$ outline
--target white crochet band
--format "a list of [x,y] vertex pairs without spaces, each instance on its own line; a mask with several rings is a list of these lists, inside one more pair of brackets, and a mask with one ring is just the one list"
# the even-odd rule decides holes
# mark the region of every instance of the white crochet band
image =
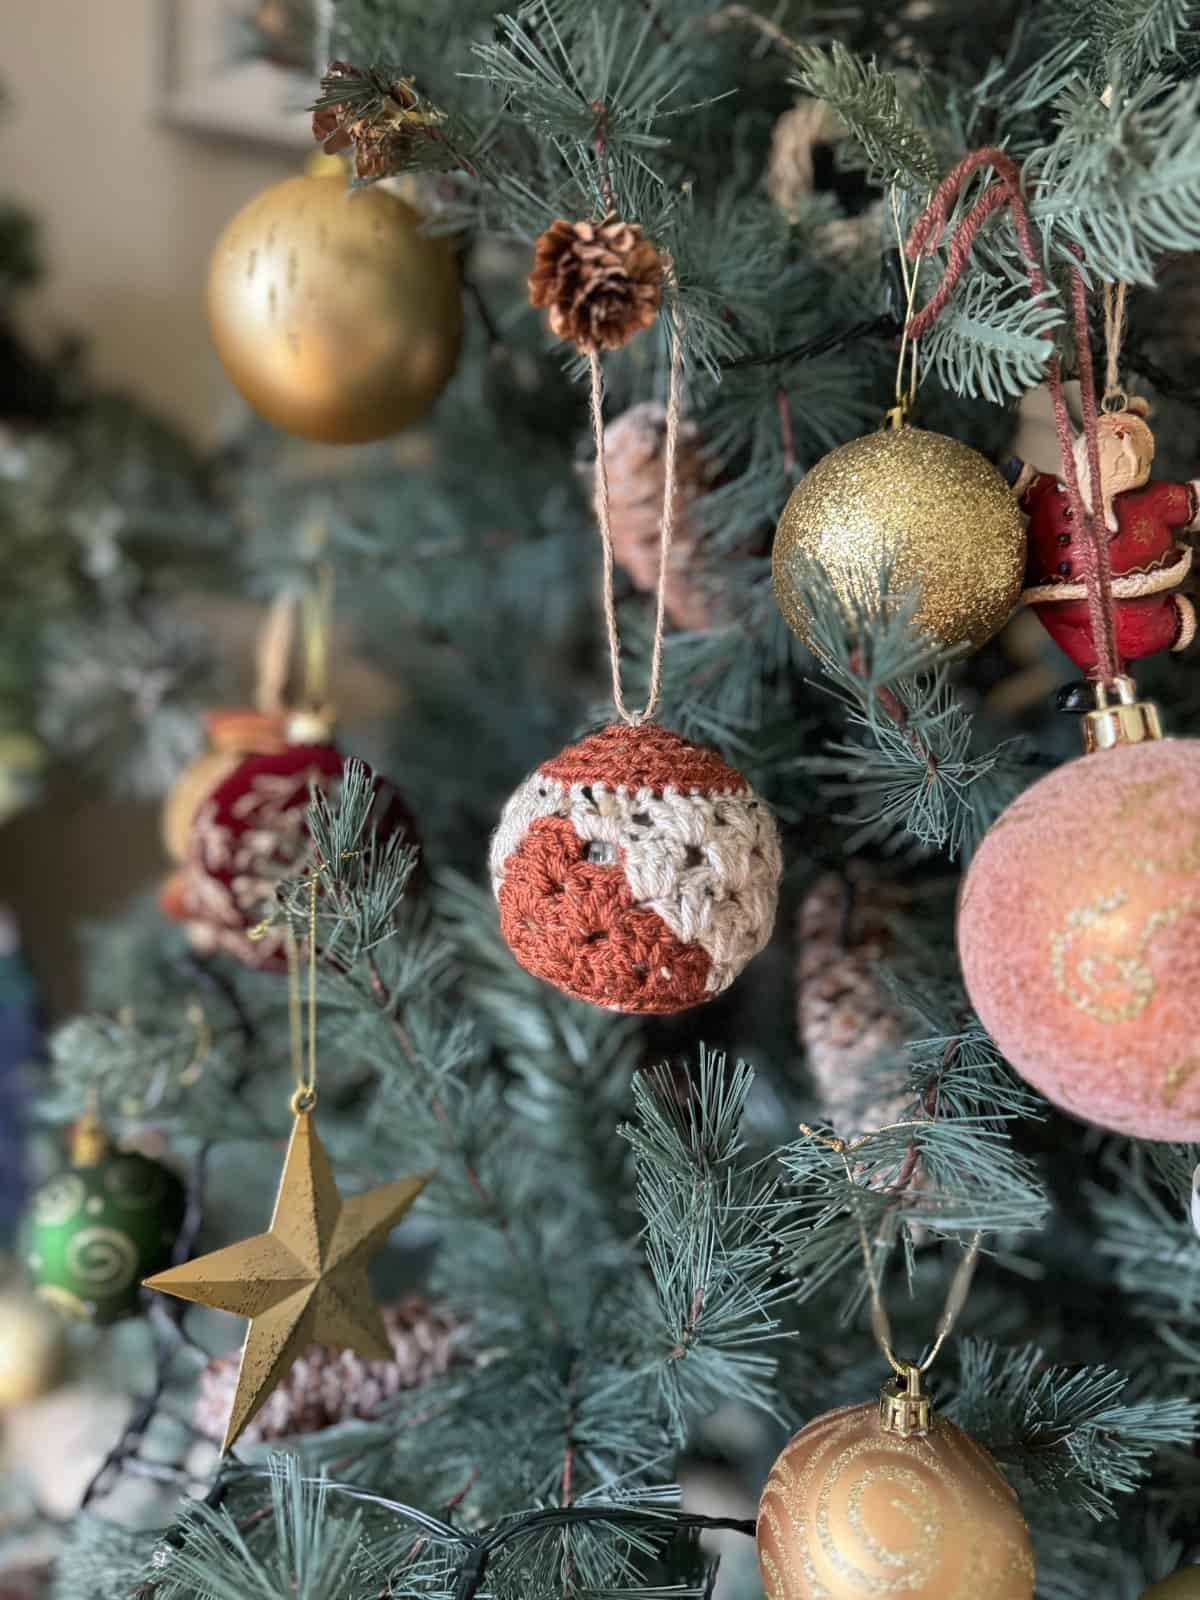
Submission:
[[698,944],[711,958],[706,988],[713,994],[723,991],[768,941],[774,925],[782,861],[778,830],[769,809],[748,786],[736,792],[685,793],[675,790],[630,789],[594,783],[566,785],[535,772],[511,795],[492,840],[490,862],[494,891],[499,893],[508,860],[537,819],[555,815],[568,818],[581,841],[594,844],[598,858],[623,863],[626,880],[636,903],[655,912],[679,941]]

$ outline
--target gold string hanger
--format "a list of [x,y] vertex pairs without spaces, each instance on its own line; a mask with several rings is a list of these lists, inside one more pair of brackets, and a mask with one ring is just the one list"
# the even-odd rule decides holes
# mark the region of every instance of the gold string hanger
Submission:
[[[897,242],[897,250],[906,302],[906,310],[897,362],[894,391],[895,403],[887,418],[889,425],[894,428],[903,425],[915,406],[918,383],[918,349],[916,340],[910,340],[909,327],[912,318],[919,275],[918,264],[909,265],[905,250],[905,237],[901,227],[896,188],[894,184],[890,190],[890,201]],[[906,393],[904,383],[904,373],[906,358],[909,363],[909,381]]]
[[286,948],[288,975],[288,1008],[291,1064],[294,1083],[291,1106],[294,1113],[311,1111],[316,1106],[317,1068],[317,964],[316,960],[317,904],[320,868],[309,878],[308,935],[306,948],[307,994],[307,1046],[304,1037],[304,1023],[300,984],[300,952],[295,932],[289,919],[286,929]]
[[[317,559],[309,563],[303,581],[286,584],[272,601],[257,636],[255,706],[265,716],[288,716],[288,738],[294,742],[327,739],[335,719],[329,695],[329,662],[335,588],[334,570],[328,561]],[[289,706],[288,684],[291,675],[299,630],[299,693]],[[319,548],[325,541],[321,529],[307,536]]]
[[856,1226],[871,1295],[871,1326],[877,1345],[894,1372],[897,1381],[883,1390],[881,1398],[881,1425],[888,1431],[906,1434],[927,1432],[932,1422],[932,1404],[920,1381],[933,1366],[956,1324],[966,1302],[981,1251],[983,1231],[977,1229],[951,1281],[930,1349],[918,1363],[896,1354],[890,1318],[883,1297],[881,1281],[866,1226],[857,1202],[858,1189],[848,1155],[866,1140],[852,1144],[820,1134],[807,1124],[800,1124],[801,1133],[828,1148],[841,1158],[852,1197],[849,1203]]
[[611,670],[613,703],[618,716],[631,726],[638,726],[652,718],[661,697],[667,570],[671,548],[675,510],[677,445],[681,414],[683,317],[673,263],[669,255],[664,258],[664,276],[671,307],[671,350],[664,450],[664,486],[660,525],[660,560],[656,591],[656,611],[647,700],[641,710],[629,710],[622,689],[619,634],[613,586],[614,559],[603,416],[603,381],[598,351],[590,351],[591,413],[596,460],[595,475],[595,503],[603,554],[603,603]]
[[320,559],[315,565],[313,580],[304,590],[304,614],[302,698],[306,706],[315,710],[326,706],[329,695],[329,645],[332,623],[335,587],[334,571],[329,562]]
[[1105,386],[1100,406],[1107,412],[1119,412],[1128,409],[1129,396],[1120,383],[1119,364],[1124,332],[1128,283],[1121,280],[1115,283],[1105,281],[1102,287],[1105,329],[1105,351],[1106,355]]

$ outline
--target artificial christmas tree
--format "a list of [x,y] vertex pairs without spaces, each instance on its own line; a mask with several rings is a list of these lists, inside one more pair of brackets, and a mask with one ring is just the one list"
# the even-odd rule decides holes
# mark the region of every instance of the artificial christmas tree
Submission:
[[[1130,285],[1123,368],[1155,404],[1156,473],[1177,486],[1194,471],[1194,375],[1153,291],[1170,254],[1200,251],[1199,33],[1186,6],[880,5],[697,8],[690,0],[532,0],[508,12],[476,0],[343,0],[316,7],[315,128],[373,186],[330,207],[371,217],[401,183],[431,252],[456,263],[465,333],[455,376],[395,444],[320,456],[259,426],[200,470],[150,429],[127,439],[126,474],[79,418],[14,445],[1,486],[13,639],[11,704],[96,774],[164,794],[197,754],[200,706],[229,703],[206,645],[172,608],[182,581],[259,601],[326,568],[337,575],[338,667],[367,661],[395,694],[382,713],[340,718],[337,791],[287,775],[291,822],[306,844],[253,900],[284,946],[315,923],[322,1136],[348,1208],[403,1171],[437,1174],[377,1263],[380,1304],[420,1291],[469,1333],[470,1355],[360,1408],[340,1390],[318,1426],[213,1459],[179,1426],[235,1335],[216,1315],[165,1297],[73,1357],[125,1354],[132,1405],[64,1526],[25,1503],[12,1526],[54,1544],[58,1599],[219,1600],[711,1595],[709,1529],[737,1544],[719,1581],[751,1600],[754,1545],[789,1539],[792,1593],[960,1593],[1130,1600],[1194,1560],[1200,1243],[1192,1223],[1189,799],[1112,773],[1149,756],[1148,784],[1179,773],[1199,727],[1194,651],[1148,657],[1137,688],[1175,738],[1080,755],[1076,722],[1003,693],[1018,649],[1001,627],[1031,573],[1019,495],[1005,478],[1017,399],[1046,382],[1056,398],[1056,455],[1036,467],[1063,482],[1085,595],[1091,736],[1127,745],[1118,676],[1124,551],[1109,548],[1095,362],[1104,285]],[[187,1181],[173,1283],[210,1257],[238,1262],[266,1215],[282,1152],[277,1089],[290,1037],[287,981],[189,941],[144,898],[89,933],[85,1019],[61,1022],[33,1099],[38,1128],[95,1097],[113,1127],[170,1145]],[[1072,1054],[1066,971],[1077,999],[1153,978],[1167,1019],[1117,1058],[1089,1038],[1092,1117],[1109,1127],[1120,1076],[1131,1137],[1107,1138],[1056,1109]],[[307,1296],[336,1328],[337,1233],[314,1202],[303,1260],[270,1246],[280,1337],[257,1374],[308,1417]],[[959,1322],[938,1368],[937,1429],[880,1446],[878,1305],[885,1287],[903,1347],[919,1352],[948,1296]],[[787,516],[848,460],[841,487],[874,515],[852,585],[833,558],[848,499],[829,497],[793,560]],[[398,778],[420,824],[428,886],[412,894],[413,851],[373,830],[374,790],[357,753]],[[919,433],[969,470],[935,492],[928,474],[858,476],[857,452],[884,456]],[[784,187],[771,133],[800,93],[825,108],[806,169]],[[1033,851],[1019,821],[1083,770],[1089,779]],[[904,915],[879,931],[828,883],[880,887]],[[1089,903],[1120,892],[1108,941],[1071,966]],[[778,1533],[748,1515],[788,1434],[807,1442],[767,1495]],[[727,1502],[690,1503],[689,1453],[721,1464]],[[606,444],[638,407],[661,419],[648,454]],[[668,586],[684,576],[713,598],[672,632]],[[801,640],[778,614],[766,554],[783,516],[774,567]],[[350,306],[360,333],[387,309],[369,289]],[[954,1290],[961,1251],[980,1254],[971,1300]],[[134,1479],[154,1501],[127,1517],[122,1492]],[[872,433],[895,403],[906,426]]]

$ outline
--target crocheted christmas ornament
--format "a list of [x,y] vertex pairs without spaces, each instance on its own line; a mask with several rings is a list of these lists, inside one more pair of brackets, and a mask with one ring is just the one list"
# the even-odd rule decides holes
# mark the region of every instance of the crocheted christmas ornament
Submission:
[[[192,943],[202,953],[224,951],[251,967],[282,970],[286,964],[284,925],[272,924],[258,940],[247,936],[270,912],[276,887],[283,878],[301,875],[315,864],[305,816],[312,792],[337,793],[346,758],[329,743],[296,743],[275,752],[250,755],[212,789],[196,811],[189,830],[186,862],[174,879],[175,891],[163,909],[185,923]],[[416,838],[414,819],[394,787],[376,776],[373,830],[382,841],[398,830]]]
[[572,996],[615,1011],[672,1014],[724,991],[771,937],[782,865],[777,824],[743,777],[713,752],[651,723],[634,726],[618,723],[601,729],[540,766],[511,796],[492,841],[490,864],[503,934],[521,966]]
[[[313,1345],[296,1362],[240,1436],[243,1442],[259,1442],[315,1432],[351,1419],[368,1417],[385,1401],[406,1390],[416,1389],[461,1362],[466,1326],[444,1307],[414,1295],[381,1309],[393,1355],[390,1361],[364,1359],[353,1351]],[[210,1359],[200,1376],[193,1417],[197,1431],[219,1442],[223,1438],[232,1406],[240,1367],[240,1352]]]
[[181,864],[187,859],[189,834],[193,817],[206,797],[251,754],[273,753],[287,746],[285,713],[264,713],[251,706],[214,708],[205,713],[202,719],[207,736],[207,748],[191,762],[175,781],[164,802],[162,821],[163,842],[172,860]]

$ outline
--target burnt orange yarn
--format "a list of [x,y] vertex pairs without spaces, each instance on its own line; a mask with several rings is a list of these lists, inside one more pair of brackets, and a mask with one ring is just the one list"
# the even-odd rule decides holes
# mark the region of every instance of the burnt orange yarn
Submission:
[[632,791],[647,788],[660,794],[669,789],[687,793],[745,793],[749,787],[741,773],[727,764],[715,751],[691,742],[655,723],[632,724],[613,723],[567,748],[540,766],[539,773],[565,784],[599,783]]
[[[673,1013],[706,1000],[710,958],[700,945],[680,943],[656,912],[637,905],[626,879],[623,861],[598,863],[588,859],[587,845],[566,817],[541,817],[531,824],[520,846],[507,860],[498,900],[502,933],[522,967],[572,996],[612,1009],[651,1013]],[[610,727],[566,750],[539,770],[563,782],[611,782],[612,763],[630,759],[613,735],[630,735],[645,748],[633,752],[643,759],[624,781],[629,788],[713,784],[713,768],[720,768],[719,786],[745,781],[717,757],[657,728]],[[676,746],[686,759],[664,766],[665,751]],[[659,736],[659,741],[644,739],[649,732]]]

